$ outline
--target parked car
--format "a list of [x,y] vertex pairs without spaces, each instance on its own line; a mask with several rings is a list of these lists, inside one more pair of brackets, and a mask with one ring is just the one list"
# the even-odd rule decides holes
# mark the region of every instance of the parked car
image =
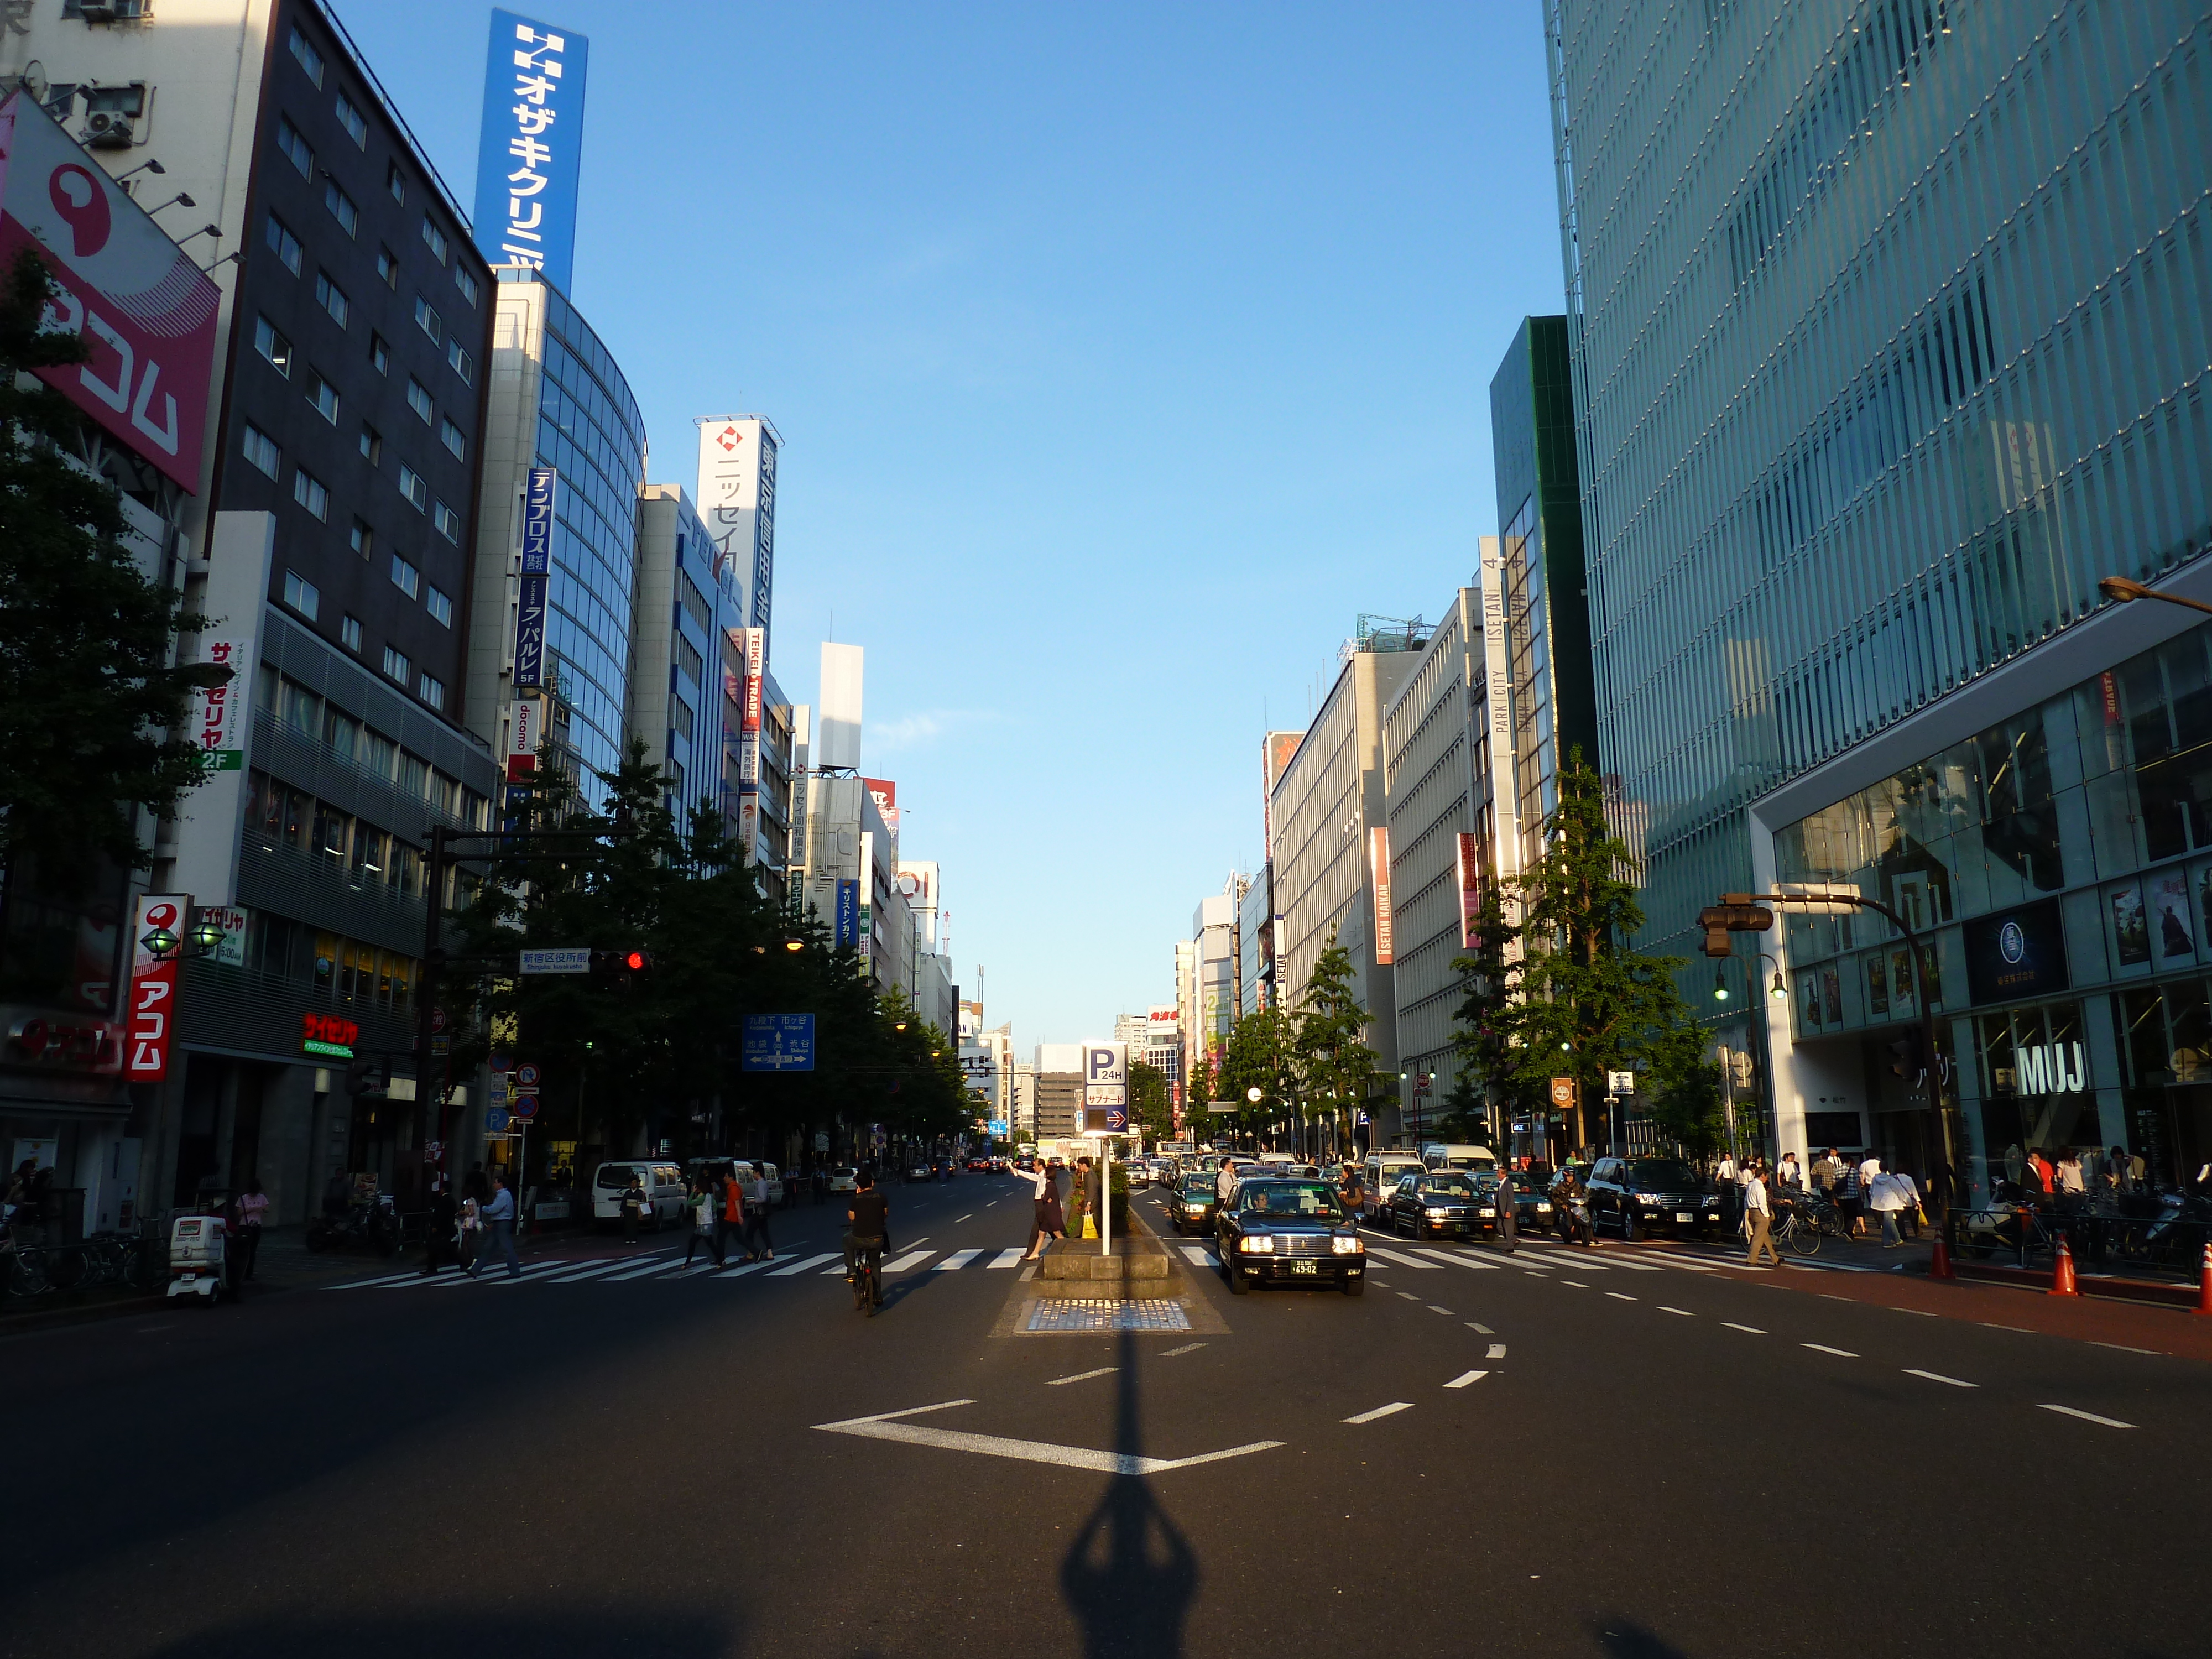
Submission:
[[1473,1176],[1455,1170],[1426,1170],[1401,1176],[1389,1199],[1388,1223],[1392,1233],[1406,1232],[1414,1238],[1452,1237],[1473,1238],[1494,1227],[1495,1203],[1478,1189]]
[[1713,1186],[1688,1164],[1673,1158],[1598,1158],[1585,1180],[1593,1227],[1599,1231],[1618,1231],[1624,1239],[1634,1240],[1656,1229],[1709,1240],[1720,1222],[1720,1199]]
[[1213,1176],[1195,1174],[1186,1176],[1177,1188],[1172,1189],[1166,1206],[1170,1222],[1178,1234],[1210,1230],[1218,1207]]
[[1364,1243],[1328,1182],[1315,1181],[1258,1178],[1245,1181],[1215,1220],[1218,1252],[1232,1294],[1246,1294],[1252,1282],[1324,1284],[1353,1296],[1364,1294]]
[[680,1220],[686,1197],[682,1169],[672,1163],[627,1160],[599,1164],[593,1176],[592,1218],[595,1224],[610,1224],[621,1219],[623,1194],[635,1181],[647,1194],[646,1218],[647,1226],[655,1228]]
[[827,1190],[831,1193],[850,1193],[857,1190],[857,1170],[851,1165],[840,1165],[830,1168],[827,1182]]

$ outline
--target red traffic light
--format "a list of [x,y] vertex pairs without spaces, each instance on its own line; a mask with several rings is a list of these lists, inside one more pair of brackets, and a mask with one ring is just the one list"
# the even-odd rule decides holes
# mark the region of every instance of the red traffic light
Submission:
[[628,971],[635,973],[648,971],[652,966],[649,954],[641,950],[632,950],[625,954],[622,959],[622,966]]

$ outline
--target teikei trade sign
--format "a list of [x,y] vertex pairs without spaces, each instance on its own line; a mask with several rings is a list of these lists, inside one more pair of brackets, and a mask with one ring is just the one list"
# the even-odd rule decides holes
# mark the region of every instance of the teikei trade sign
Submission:
[[473,219],[478,246],[489,264],[537,266],[565,295],[570,287],[588,41],[574,31],[495,8],[491,17]]
[[[132,966],[126,1013],[124,1074],[131,1081],[159,1081],[167,1076],[175,1028],[179,956],[191,905],[190,895],[147,895],[138,900],[131,937]],[[149,948],[149,940],[163,934],[170,938],[167,950],[158,953]]]
[[93,354],[88,362],[34,370],[112,436],[189,493],[198,491],[216,343],[218,289],[147,214],[30,98],[18,92],[0,103],[0,266],[11,264],[21,247],[37,246],[55,283],[46,326],[81,336]]

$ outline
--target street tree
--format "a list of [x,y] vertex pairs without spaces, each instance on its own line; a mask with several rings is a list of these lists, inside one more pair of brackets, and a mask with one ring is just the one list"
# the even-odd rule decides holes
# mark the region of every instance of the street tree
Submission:
[[1130,1061],[1128,1080],[1131,1122],[1155,1143],[1172,1139],[1175,1133],[1173,1102],[1170,1081],[1164,1071],[1143,1060]]
[[1501,884],[1493,878],[1483,884],[1468,951],[1452,963],[1463,994],[1455,1012],[1453,1038],[1456,1071],[1453,1089],[1444,1103],[1446,1124],[1455,1137],[1489,1133],[1492,1123],[1521,1115],[1530,1103],[1528,1086],[1517,1074],[1512,1045],[1515,999],[1511,957],[1516,932],[1507,917]]
[[[1289,1115],[1289,1099],[1295,1091],[1297,1071],[1294,1024],[1280,1008],[1270,1006],[1255,1009],[1236,1023],[1224,1043],[1218,1074],[1218,1097],[1234,1103],[1237,1109],[1229,1121],[1245,1133],[1257,1132]],[[1261,1099],[1254,1104],[1249,1091],[1255,1087],[1261,1091]]]
[[1364,1105],[1376,1070],[1376,1054],[1364,1041],[1363,1033],[1370,1018],[1353,991],[1351,956],[1333,927],[1328,944],[1317,957],[1299,996],[1291,1047],[1297,1059],[1301,1097],[1309,1112],[1324,1112],[1333,1118],[1356,1113]]

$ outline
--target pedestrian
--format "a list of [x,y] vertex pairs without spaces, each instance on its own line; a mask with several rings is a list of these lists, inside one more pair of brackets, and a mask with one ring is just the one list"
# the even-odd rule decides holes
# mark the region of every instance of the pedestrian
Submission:
[[1803,1172],[1795,1151],[1784,1153],[1776,1173],[1777,1185],[1795,1190],[1802,1190],[1804,1184]]
[[639,1171],[634,1167],[630,1170],[629,1183],[620,1194],[619,1206],[623,1243],[632,1246],[637,1243],[647,1200]]
[[1765,1182],[1755,1170],[1743,1188],[1746,1212],[1751,1229],[1749,1248],[1746,1266],[1752,1267],[1761,1267],[1760,1255],[1763,1251],[1771,1259],[1771,1266],[1778,1268],[1782,1260],[1771,1236],[1771,1216]]
[[1216,1178],[1217,1209],[1224,1212],[1232,1202],[1237,1182],[1233,1160],[1225,1155],[1218,1164]]
[[1842,1178],[1843,1168],[1835,1147],[1831,1146],[1826,1150],[1822,1157],[1814,1167],[1813,1174],[1814,1185],[1824,1198],[1832,1198],[1835,1188]]
[[1731,1152],[1724,1151],[1714,1173],[1723,1207],[1722,1223],[1725,1226],[1740,1226],[1741,1212],[1739,1168]]
[[1493,1192],[1493,1204],[1495,1210],[1495,1237],[1498,1246],[1505,1254],[1513,1255],[1517,1248],[1516,1188],[1514,1176],[1509,1170],[1498,1173]]
[[2033,1172],[2032,1193],[2039,1201],[2049,1198],[2055,1190],[2056,1170],[2047,1157],[2045,1147],[2036,1146],[2030,1150],[2027,1168]]
[[769,1228],[769,1210],[767,1180],[763,1167],[756,1165],[754,1170],[754,1179],[745,1194],[745,1224],[744,1240],[749,1261],[775,1261],[775,1254]]
[[[509,1280],[522,1276],[514,1237],[516,1204],[503,1174],[495,1173],[491,1177],[493,1194],[481,1213],[486,1234],[485,1254],[497,1253],[506,1261]],[[471,1277],[479,1276],[483,1263],[480,1259],[467,1269]]]
[[1898,1218],[1905,1205],[1905,1192],[1894,1176],[1886,1173],[1877,1173],[1869,1184],[1869,1206],[1881,1218],[1883,1249],[1894,1249],[1902,1247]]
[[818,1206],[826,1201],[829,1177],[828,1167],[817,1159],[813,1167],[811,1178],[813,1203]]
[[1064,1238],[1066,1235],[1056,1180],[1048,1166],[1036,1164],[1024,1177],[1030,1185],[1033,1201],[1033,1229],[1024,1259],[1035,1261],[1041,1254],[1044,1242],[1049,1238]]
[[1862,1208],[1864,1194],[1863,1180],[1858,1165],[1847,1165],[1844,1170],[1840,1183],[1836,1192],[1836,1203],[1840,1212],[1848,1219],[1850,1237],[1857,1238],[1863,1236]]
[[1348,1217],[1356,1224],[1364,1215],[1365,1196],[1363,1177],[1358,1165],[1348,1163],[1344,1165],[1340,1194],[1340,1201]]
[[241,1279],[250,1279],[254,1277],[259,1246],[270,1200],[258,1179],[249,1178],[237,1203]]
[[1899,1170],[1892,1172],[1905,1201],[1899,1212],[1899,1225],[1905,1230],[1908,1237],[1917,1243],[1920,1236],[1919,1230],[1924,1219],[1922,1194],[1914,1179],[1908,1172]]
[[718,1269],[726,1265],[720,1243],[714,1197],[708,1178],[702,1176],[696,1181],[687,1200],[687,1218],[690,1224],[684,1261],[686,1269],[691,1265],[696,1252],[703,1248]]
[[717,1224],[715,1249],[718,1260],[726,1261],[732,1249],[743,1249],[742,1233],[744,1213],[744,1201],[742,1185],[738,1179],[734,1165],[725,1165],[720,1175],[720,1215]]
[[459,1209],[446,1182],[441,1177],[431,1197],[424,1231],[425,1253],[422,1276],[435,1276],[447,1254],[457,1254],[457,1242],[454,1237]]
[[1084,1237],[1084,1225],[1089,1212],[1091,1160],[1087,1155],[1077,1158],[1067,1197],[1067,1229],[1071,1236],[1079,1238]]
[[468,1179],[468,1188],[459,1206],[456,1237],[457,1263],[464,1272],[471,1269],[479,1257],[483,1236],[483,1205],[478,1194],[483,1186],[481,1173],[472,1171]]
[[2055,1170],[2054,1192],[2060,1211],[2069,1213],[2083,1208],[2086,1201],[2087,1181],[2079,1149],[2070,1146],[2063,1150]]

